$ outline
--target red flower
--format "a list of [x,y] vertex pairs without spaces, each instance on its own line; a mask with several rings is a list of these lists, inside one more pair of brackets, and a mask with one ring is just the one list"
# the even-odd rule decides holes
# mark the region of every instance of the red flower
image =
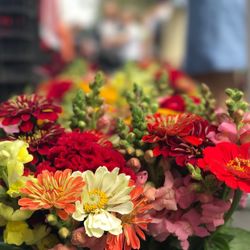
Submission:
[[202,168],[211,172],[221,181],[227,183],[225,184],[233,189],[238,188],[245,192],[250,192],[250,144],[244,144],[238,147],[236,144],[225,142],[217,144],[215,147],[208,147],[203,151],[204,157],[203,159],[199,160],[198,165]]
[[73,84],[71,81],[67,80],[56,79],[48,83],[47,90],[47,98],[56,100],[60,102],[63,98],[67,91],[71,89]]
[[153,143],[166,140],[169,136],[183,136],[188,135],[189,132],[194,121],[200,120],[201,118],[199,116],[192,114],[167,115],[167,116],[159,114],[153,114],[155,115],[148,116],[147,119],[148,123],[147,126],[149,134],[143,137],[143,141],[151,143]]
[[184,112],[186,107],[185,102],[182,96],[178,95],[174,95],[166,98],[161,101],[160,106],[162,108],[170,109],[176,111],[180,112]]
[[74,171],[82,171],[90,170],[94,171],[100,166],[106,166],[109,170],[113,170],[115,167],[119,167],[121,171],[134,177],[134,173],[130,169],[125,166],[125,160],[122,154],[115,150],[110,141],[104,140],[102,136],[89,132],[83,132],[73,131],[75,132],[66,133],[61,136],[58,140],[57,144],[50,149],[48,155],[48,160],[50,163],[49,167],[53,167],[60,170],[66,169],[70,169]]
[[41,128],[37,129],[35,129],[33,133],[29,134],[20,135],[15,138],[11,137],[8,138],[13,139],[19,139],[25,141],[29,144],[29,149],[28,147],[29,152],[34,156],[32,163],[35,164],[41,160],[41,156],[44,156],[48,154],[49,150],[52,146],[56,145],[58,138],[64,133],[64,129],[59,126],[61,125],[48,123],[44,124]]
[[153,149],[154,155],[157,156],[161,155],[165,157],[171,157],[175,158],[177,165],[184,166],[188,163],[195,164],[198,159],[202,157],[202,150],[209,145],[213,145],[207,137],[208,133],[215,130],[216,128],[208,123],[209,122],[196,115],[184,114],[172,116],[162,116],[156,115],[154,116],[155,122],[148,122],[148,129],[149,135],[144,136],[143,139],[145,142],[152,143],[156,143],[156,145]]
[[197,160],[202,157],[202,150],[208,146],[214,145],[213,144],[207,137],[208,133],[215,130],[214,126],[209,124],[209,122],[205,120],[201,120],[193,123],[192,128],[189,132],[189,135],[182,137],[171,138],[168,142],[169,148],[169,156],[174,157],[176,161],[177,164],[181,166],[185,166],[187,163],[196,164]]
[[1,104],[0,109],[0,118],[3,118],[2,124],[5,126],[18,124],[20,131],[25,133],[27,132],[31,132],[36,124],[38,120],[43,120],[54,121],[58,119],[58,115],[61,111],[61,108],[53,104],[52,101],[43,97],[34,94],[32,95],[23,95],[19,96],[14,99],[9,100]]

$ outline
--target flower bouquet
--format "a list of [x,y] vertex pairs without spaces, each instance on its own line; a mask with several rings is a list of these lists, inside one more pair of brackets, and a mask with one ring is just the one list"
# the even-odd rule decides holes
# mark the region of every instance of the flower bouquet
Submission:
[[[239,203],[243,192],[250,192],[250,116],[248,112],[248,104],[243,99],[243,94],[240,90],[227,89],[226,110],[215,110],[215,102],[208,88],[204,85],[196,89],[196,95],[178,92],[176,88],[167,86],[167,80],[161,72],[152,76],[158,95],[153,98],[149,93],[145,94],[142,87],[136,85],[125,93],[126,104],[120,106],[104,104],[100,95],[105,79],[99,72],[86,93],[81,89],[77,90],[74,98],[70,100],[72,111],[65,116],[59,101],[53,102],[51,98],[36,94],[16,96],[0,105],[1,136],[0,149],[0,214],[1,238],[0,249],[11,250],[31,249],[72,250],[81,249],[106,250],[153,249],[193,250],[204,249],[208,250],[249,249],[246,240],[250,236],[249,232],[228,229],[231,217]],[[247,246],[243,246],[244,241],[236,240],[243,236]],[[64,116],[63,123],[59,118]]]

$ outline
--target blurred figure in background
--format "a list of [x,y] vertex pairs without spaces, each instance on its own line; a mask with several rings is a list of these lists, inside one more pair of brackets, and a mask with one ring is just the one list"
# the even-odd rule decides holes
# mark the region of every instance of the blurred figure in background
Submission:
[[40,36],[42,44],[42,48],[43,52],[49,56],[50,58],[47,64],[43,68],[45,74],[49,74],[54,75],[61,71],[65,64],[73,60],[75,55],[73,37],[70,28],[65,19],[65,12],[62,11],[62,1],[56,0],[40,0]]
[[139,61],[143,59],[144,58],[145,46],[146,34],[146,30],[142,23],[140,21],[139,17],[137,17],[135,12],[133,10],[129,9],[125,9],[121,14],[122,33],[120,38],[118,37],[120,41],[122,47],[121,50],[121,57],[124,64],[127,61]]
[[74,40],[74,44],[77,54],[87,59],[91,60],[96,55],[97,51],[97,47],[95,34],[95,30],[98,20],[99,16],[99,12],[101,0],[60,0],[61,10],[64,20],[68,27],[70,27]]
[[122,65],[122,61],[120,55],[121,43],[118,39],[121,33],[121,23],[120,16],[119,7],[115,1],[105,1],[103,8],[103,16],[98,26],[99,48],[100,49],[99,54],[99,61],[100,67],[106,70],[113,70]]
[[184,67],[187,73],[189,74],[199,81],[207,83],[211,88],[217,99],[223,102],[225,98],[224,92],[223,90],[227,87],[241,87],[242,79],[238,79],[236,72],[244,72],[247,67],[247,11],[246,0],[236,0],[232,1],[224,0],[205,0],[201,1],[193,0],[189,0],[188,5],[189,14],[188,23],[187,46],[185,63]]
[[165,24],[168,22],[172,15],[173,10],[171,2],[168,0],[157,0],[153,6],[150,9],[146,15],[145,20],[145,26],[148,30],[149,28],[149,33],[151,37],[151,53],[153,58],[162,59],[162,51],[164,39],[164,34]]

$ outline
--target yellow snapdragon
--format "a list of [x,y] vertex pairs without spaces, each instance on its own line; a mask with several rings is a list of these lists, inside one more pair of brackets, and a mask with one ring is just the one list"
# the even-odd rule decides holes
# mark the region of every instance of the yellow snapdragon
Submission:
[[7,192],[10,196],[15,197],[19,195],[19,191],[18,190],[22,187],[25,182],[27,177],[23,177],[24,168],[24,164],[29,162],[32,161],[33,157],[28,152],[27,147],[28,149],[28,145],[27,143],[20,140],[15,140],[17,141],[4,141],[0,142],[0,165],[2,178],[5,182],[6,184],[9,188],[8,192]]

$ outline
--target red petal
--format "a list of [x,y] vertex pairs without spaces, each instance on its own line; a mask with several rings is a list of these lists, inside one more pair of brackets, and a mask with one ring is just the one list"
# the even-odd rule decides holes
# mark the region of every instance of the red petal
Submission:
[[45,113],[40,113],[37,118],[41,120],[48,120],[53,121],[57,120],[58,116],[57,113],[51,112],[43,112]]
[[194,136],[185,136],[183,139],[187,142],[191,144],[191,145],[198,146],[202,144],[203,140],[201,138]]
[[19,123],[20,122],[20,118],[18,117],[14,117],[12,118],[6,118],[2,121],[2,125],[6,126],[11,125],[15,125]]
[[24,121],[28,121],[29,120],[31,116],[28,114],[23,114],[22,116],[21,114],[21,119]]
[[32,122],[30,121],[26,121],[28,122],[23,122],[20,127],[20,130],[25,133],[28,132],[32,131],[32,130],[34,126]]

